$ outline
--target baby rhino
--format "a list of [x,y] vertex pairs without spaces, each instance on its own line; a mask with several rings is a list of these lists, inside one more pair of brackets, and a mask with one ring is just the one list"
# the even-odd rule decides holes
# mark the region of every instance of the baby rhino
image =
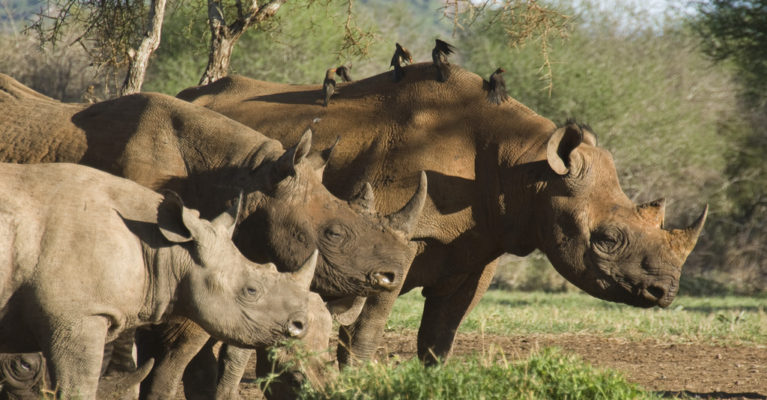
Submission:
[[124,330],[164,321],[173,316],[189,318],[218,339],[242,347],[269,345],[286,338],[303,336],[307,328],[309,289],[317,258],[316,250],[300,270],[291,274],[279,274],[273,265],[261,265],[248,261],[230,241],[240,204],[210,221],[201,219],[196,211],[185,208],[178,196],[171,192],[160,195],[133,182],[83,166],[68,164],[17,165],[0,163],[0,353],[41,351],[48,361],[53,387],[57,388],[61,397],[91,399],[96,397],[105,342],[113,341]]

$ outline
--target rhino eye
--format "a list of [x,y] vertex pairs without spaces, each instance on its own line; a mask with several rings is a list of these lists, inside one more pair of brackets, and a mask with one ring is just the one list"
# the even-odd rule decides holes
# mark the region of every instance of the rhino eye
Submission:
[[330,240],[339,240],[344,236],[344,232],[342,228],[340,226],[336,225],[332,225],[328,227],[327,227],[324,232],[325,237],[329,239]]
[[249,286],[245,288],[244,292],[247,297],[257,297],[259,293],[259,292],[255,287]]
[[622,246],[624,242],[624,236],[620,230],[615,228],[599,229],[591,234],[591,243],[595,250],[603,253],[610,254],[617,252]]

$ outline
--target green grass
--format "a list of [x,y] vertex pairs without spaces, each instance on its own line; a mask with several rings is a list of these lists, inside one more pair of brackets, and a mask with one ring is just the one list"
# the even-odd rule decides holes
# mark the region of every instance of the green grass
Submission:
[[636,385],[629,383],[619,373],[596,369],[573,356],[565,355],[554,349],[546,349],[518,362],[508,362],[503,355],[476,357],[448,361],[445,365],[425,367],[416,359],[405,361],[396,366],[384,364],[368,364],[359,368],[347,368],[340,376],[338,380],[319,390],[305,389],[298,397],[304,399],[470,399],[643,399],[659,398],[654,395],[643,391]]
[[[757,344],[764,345],[767,341],[767,297],[726,296],[705,298],[680,296],[668,309],[641,309],[600,300],[581,293],[511,292],[492,290],[487,292],[476,308],[472,311],[460,327],[459,332],[480,332],[503,335],[548,334],[568,333],[606,335],[634,340],[652,338],[673,342],[701,341],[725,344]],[[388,330],[417,330],[423,306],[423,299],[419,291],[415,290],[398,298],[387,325]]]

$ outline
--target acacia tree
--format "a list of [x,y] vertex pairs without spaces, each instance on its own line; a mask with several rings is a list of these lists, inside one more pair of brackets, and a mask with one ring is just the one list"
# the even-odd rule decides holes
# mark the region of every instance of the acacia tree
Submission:
[[[442,4],[442,15],[453,23],[454,31],[469,29],[478,18],[492,9],[494,17],[490,23],[501,24],[508,36],[508,43],[510,47],[520,46],[531,40],[538,40],[544,63],[541,67],[549,91],[553,83],[549,47],[550,40],[554,36],[565,37],[568,27],[568,17],[550,8],[542,6],[535,0],[445,0]],[[200,84],[207,84],[227,75],[234,46],[236,42],[248,28],[255,26],[274,16],[286,0],[272,0],[259,7],[258,0],[251,0],[247,7],[239,0],[235,0],[234,4],[225,5],[223,0],[208,0],[208,17],[211,36],[208,65],[200,80]],[[344,53],[365,56],[368,48],[375,35],[358,27],[353,16],[354,0],[338,0],[346,5],[346,19],[343,26],[344,34],[339,54]],[[329,7],[335,0],[305,0],[307,4],[322,1]],[[233,21],[227,25],[227,18]]]
[[119,95],[124,95],[139,92],[143,83],[150,56],[159,46],[166,4],[166,0],[150,0],[148,5],[141,0],[49,0],[46,10],[38,14],[38,19],[28,28],[38,33],[41,44],[49,43],[56,46],[69,31],[75,31],[79,34],[68,45],[80,44],[90,55],[94,64],[100,67],[116,70],[127,69],[125,78],[118,90]]
[[258,5],[258,0],[253,0],[245,4],[240,0],[236,0],[233,7],[236,11],[236,16],[232,22],[227,25],[224,0],[208,0],[208,19],[211,36],[210,40],[209,59],[207,66],[200,80],[199,85],[208,84],[227,75],[234,46],[237,41],[247,29],[274,16],[280,8],[287,0],[272,0],[261,6]]

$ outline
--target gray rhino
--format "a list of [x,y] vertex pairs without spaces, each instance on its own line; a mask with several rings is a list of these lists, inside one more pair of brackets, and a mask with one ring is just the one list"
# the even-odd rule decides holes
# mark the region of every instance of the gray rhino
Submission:
[[706,209],[687,229],[664,229],[664,200],[636,205],[621,190],[611,153],[598,146],[593,132],[573,122],[558,126],[511,98],[499,105],[488,101],[482,78],[453,64],[447,82],[436,82],[431,63],[408,65],[404,79],[395,83],[385,73],[341,85],[332,107],[322,108],[314,103],[322,89],[317,85],[293,85],[264,82],[233,75],[208,85],[183,90],[178,97],[222,113],[288,145],[296,142],[295,128],[311,121],[317,143],[332,143],[341,132],[337,155],[325,169],[325,185],[334,193],[342,197],[358,191],[360,181],[369,181],[376,192],[376,208],[391,211],[416,184],[419,171],[427,171],[429,187],[424,213],[411,240],[420,249],[400,289],[368,297],[359,319],[340,332],[339,362],[368,358],[374,353],[396,296],[421,286],[426,300],[418,336],[418,355],[427,362],[448,356],[459,324],[485,293],[497,266],[496,259],[505,252],[523,256],[538,248],[545,253],[558,272],[581,289],[598,298],[642,307],[669,306],[677,293],[682,265],[695,245],[706,216]]
[[[280,143],[213,111],[161,94],[143,93],[94,104],[64,104],[37,93],[5,75],[0,74],[0,104],[4,114],[0,122],[0,161],[23,163],[54,162],[73,162],[88,165],[135,181],[153,189],[167,188],[180,193],[190,207],[199,209],[202,217],[211,218],[229,207],[241,189],[246,194],[234,242],[247,258],[259,262],[273,262],[282,270],[296,270],[316,247],[320,254],[312,289],[328,300],[340,304],[353,304],[345,298],[364,296],[375,291],[396,290],[415,253],[407,243],[425,200],[425,180],[411,200],[402,202],[400,210],[384,217],[372,211],[372,192],[362,190],[347,203],[331,195],[322,184],[321,179],[330,151],[310,153],[311,133],[305,132],[294,146],[285,151]],[[204,332],[190,322],[166,328],[174,332],[168,353],[160,356],[150,379],[161,381],[150,390],[159,398],[172,397],[183,368],[208,339]]]
[[309,286],[314,274],[317,258],[316,250],[302,268],[291,274],[279,274],[273,265],[260,265],[247,260],[237,249],[231,240],[240,207],[240,202],[211,221],[204,220],[193,210],[185,208],[179,196],[169,191],[163,196],[136,183],[79,165],[64,163],[35,165],[0,164],[0,283],[0,352],[42,351],[50,366],[52,384],[64,398],[95,399],[100,374],[104,346],[126,330],[144,325],[160,323],[173,316],[181,316],[195,322],[216,338],[243,347],[273,344],[286,338],[303,336],[307,330]]

